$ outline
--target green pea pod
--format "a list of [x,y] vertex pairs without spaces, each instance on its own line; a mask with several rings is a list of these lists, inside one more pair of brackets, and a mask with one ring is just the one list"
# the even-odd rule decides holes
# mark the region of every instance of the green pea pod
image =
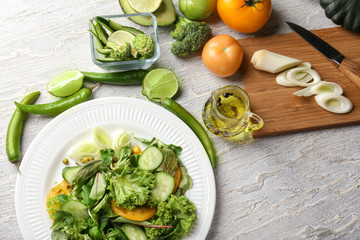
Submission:
[[148,72],[147,70],[140,69],[138,70],[133,70],[122,72],[106,73],[86,72],[82,72],[84,75],[85,80],[89,80],[91,81],[110,84],[119,85],[127,85],[140,84],[142,83],[145,76]]
[[164,98],[161,102],[164,107],[168,110],[173,113],[186,123],[194,132],[202,143],[207,153],[209,158],[213,168],[214,166],[215,168],[216,159],[216,155],[214,147],[208,135],[204,129],[198,121],[185,109],[179,104],[177,103],[173,100],[169,98]]
[[83,88],[74,94],[68,97],[62,99],[58,101],[52,103],[33,105],[29,105],[15,102],[15,104],[21,111],[34,114],[49,115],[57,115],[74,106],[84,102],[90,99],[92,95],[92,90],[96,85],[94,87],[90,88]]
[[[6,140],[6,151],[9,162],[16,163],[21,159],[21,137],[24,121],[25,121],[26,113],[17,108],[14,112],[8,126]],[[29,94],[22,99],[20,103],[23,104],[32,104],[36,101],[40,94],[40,93],[41,92],[37,91]]]

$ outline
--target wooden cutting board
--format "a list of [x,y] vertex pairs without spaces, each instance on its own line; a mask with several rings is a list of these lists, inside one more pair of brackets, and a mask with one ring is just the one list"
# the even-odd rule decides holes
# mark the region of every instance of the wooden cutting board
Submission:
[[[262,129],[254,132],[254,137],[264,137],[318,129],[323,129],[360,123],[360,89],[349,80],[325,57],[298,35],[295,33],[276,35],[243,39],[238,39],[244,50],[244,60],[240,71],[244,89],[248,93],[250,98],[252,111],[256,113],[262,117],[265,123]],[[339,84],[344,90],[344,95],[352,101],[354,108],[350,113],[342,115],[328,112],[316,104],[314,96],[308,97],[297,97],[291,93],[301,89],[301,87],[284,87],[277,84],[275,79],[277,75],[257,70],[253,66],[250,62],[252,56],[254,52],[261,49],[264,49],[295,58],[312,64],[312,68],[318,72],[324,81],[335,82]],[[311,31],[330,44],[355,63],[360,64],[360,34],[353,33],[340,28],[331,28]]]

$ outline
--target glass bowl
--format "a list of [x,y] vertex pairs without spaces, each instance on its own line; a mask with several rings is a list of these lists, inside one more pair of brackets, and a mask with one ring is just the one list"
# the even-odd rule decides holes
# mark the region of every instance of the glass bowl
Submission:
[[[122,61],[103,62],[96,59],[99,58],[105,57],[96,50],[97,46],[94,36],[90,32],[90,39],[92,60],[96,65],[107,71],[119,72],[131,70],[142,69],[147,69],[153,65],[160,57],[160,48],[157,33],[157,24],[156,17],[151,13],[136,13],[134,14],[108,15],[98,16],[106,19],[110,19],[122,25],[127,26],[133,27],[144,32],[148,36],[149,36],[154,40],[155,44],[155,51],[152,57],[148,59]],[[129,18],[137,16],[147,16],[151,17],[153,22],[152,26],[142,26],[135,23]],[[92,28],[91,24],[89,24],[90,31]],[[91,20],[93,20],[97,17],[95,17]]]

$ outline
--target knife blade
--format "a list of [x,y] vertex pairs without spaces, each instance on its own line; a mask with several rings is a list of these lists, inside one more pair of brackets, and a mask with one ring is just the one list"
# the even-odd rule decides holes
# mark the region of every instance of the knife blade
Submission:
[[337,50],[329,44],[311,32],[300,26],[294,23],[286,22],[295,32],[311,45],[325,56],[332,62],[333,62],[340,71],[350,80],[356,85],[360,88],[360,66],[353,62],[348,59]]

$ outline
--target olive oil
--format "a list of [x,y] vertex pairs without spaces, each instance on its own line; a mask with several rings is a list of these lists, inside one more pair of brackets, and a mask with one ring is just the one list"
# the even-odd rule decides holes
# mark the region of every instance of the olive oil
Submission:
[[[260,129],[263,125],[263,120],[257,115],[251,112],[249,108],[250,104],[249,97],[243,89],[234,85],[228,85],[212,92],[210,97],[205,104],[202,115],[205,126],[214,134],[224,137],[230,137],[239,136],[239,134],[249,132]],[[253,124],[252,120],[258,122]]]
[[[233,135],[230,133],[237,131],[242,126],[239,126],[240,122],[244,115],[246,107],[241,95],[235,92],[228,91],[221,94],[215,95],[215,101],[209,100],[205,103],[204,114],[208,120],[204,124],[214,133],[220,135]],[[224,134],[218,134],[223,131],[224,131]]]

